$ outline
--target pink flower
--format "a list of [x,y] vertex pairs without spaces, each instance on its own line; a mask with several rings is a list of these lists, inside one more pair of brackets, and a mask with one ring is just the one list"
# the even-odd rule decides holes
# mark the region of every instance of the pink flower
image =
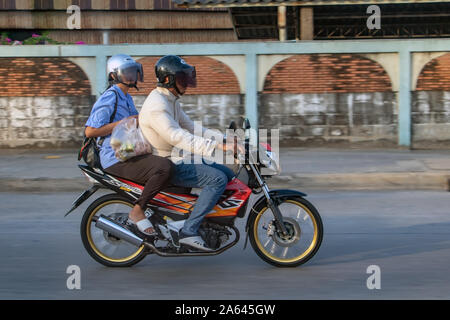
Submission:
[[33,38],[38,37],[40,37],[40,35],[38,34],[32,34],[32,36]]
[[10,38],[6,38],[6,40],[9,44],[12,40]]
[[74,44],[80,44],[78,45],[82,44],[81,45],[86,43],[82,41],[79,41]]

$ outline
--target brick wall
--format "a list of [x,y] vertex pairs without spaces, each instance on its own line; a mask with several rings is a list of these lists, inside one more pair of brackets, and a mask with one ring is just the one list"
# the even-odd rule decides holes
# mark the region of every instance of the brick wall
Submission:
[[267,75],[264,86],[263,93],[321,93],[356,92],[380,92],[391,91],[392,89],[389,77],[383,68],[377,63],[371,60],[361,56],[348,54],[314,54],[310,55],[298,55],[285,59],[273,67]]
[[90,84],[87,77],[80,67],[68,60],[61,58],[0,58],[0,96],[11,97],[59,96],[82,96],[91,94]]
[[450,53],[434,59],[426,64],[422,70],[418,78],[417,82],[416,91],[450,91]]
[[[238,80],[231,69],[223,63],[209,57],[193,56],[184,56],[182,57],[187,63],[196,67],[197,77],[197,88],[188,88],[186,95],[222,94],[239,94],[240,92]],[[155,65],[160,57],[147,57],[137,60],[143,65],[144,71],[144,83],[139,84],[140,91],[132,90],[131,95],[148,95],[149,92],[156,87]]]
[[[68,60],[61,58],[0,58],[0,96],[57,96],[90,95],[90,82],[80,67]],[[240,94],[239,84],[232,70],[224,64],[210,57],[183,57],[186,62],[196,67],[197,73],[197,88],[189,88],[185,95],[212,94]],[[155,64],[160,57],[146,57],[138,60],[144,66],[144,83],[139,83],[140,91],[130,90],[131,95],[147,95],[156,85],[156,80],[154,68]]]

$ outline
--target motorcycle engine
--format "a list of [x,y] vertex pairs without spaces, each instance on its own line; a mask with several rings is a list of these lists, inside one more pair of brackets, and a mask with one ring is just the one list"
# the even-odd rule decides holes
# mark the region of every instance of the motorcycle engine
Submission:
[[209,248],[216,250],[221,247],[221,245],[228,241],[229,237],[232,233],[225,227],[217,224],[209,223],[204,223],[199,230],[200,235],[206,243]]

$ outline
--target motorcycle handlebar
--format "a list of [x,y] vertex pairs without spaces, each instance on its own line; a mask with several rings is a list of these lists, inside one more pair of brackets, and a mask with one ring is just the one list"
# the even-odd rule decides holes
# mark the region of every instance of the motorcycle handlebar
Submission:
[[[233,153],[234,158],[240,162],[245,163],[248,158],[249,154],[249,138],[244,139],[244,146],[243,144],[244,149],[244,153],[240,153],[236,145],[237,145],[238,141],[236,136],[234,136],[234,140],[233,141],[235,145],[235,149]],[[243,122],[243,130],[247,130],[251,128],[250,121],[246,117]],[[233,131],[237,130],[237,126],[235,122],[236,121],[231,121],[231,122],[228,129],[235,130]],[[226,138],[224,138],[224,143],[226,143]]]

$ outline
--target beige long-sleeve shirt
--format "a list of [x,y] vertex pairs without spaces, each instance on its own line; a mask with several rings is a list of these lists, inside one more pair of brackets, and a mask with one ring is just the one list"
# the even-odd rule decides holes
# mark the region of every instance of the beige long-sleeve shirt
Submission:
[[205,157],[210,157],[218,143],[223,141],[223,136],[220,132],[207,129],[201,126],[198,122],[194,123],[182,109],[177,97],[166,88],[158,87],[149,94],[144,103],[139,114],[139,125],[144,136],[152,146],[152,153],[159,156],[170,157],[172,161],[176,163],[184,158],[181,149],[189,153],[201,155]]

